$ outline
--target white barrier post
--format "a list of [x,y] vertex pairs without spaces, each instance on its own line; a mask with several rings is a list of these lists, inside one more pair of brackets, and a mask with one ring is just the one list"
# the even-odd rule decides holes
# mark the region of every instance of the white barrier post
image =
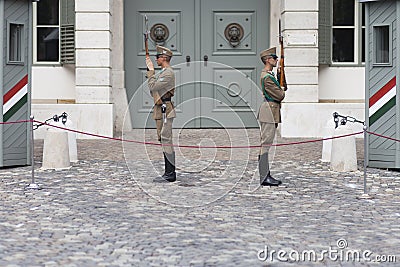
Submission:
[[[322,156],[321,161],[324,162],[330,162],[331,160],[332,140],[333,139],[328,139],[330,140],[323,140],[322,151]],[[324,128],[323,138],[332,138],[334,133],[334,122],[331,118],[331,120],[328,120]]]
[[69,147],[68,142],[68,134],[64,131],[50,126],[47,130],[46,135],[44,142],[43,153],[43,158],[42,169],[54,169],[58,170],[70,168]]
[[[77,134],[75,132],[69,131],[68,132],[68,138],[69,150],[70,162],[74,163],[78,162],[77,143],[76,138]],[[74,129],[74,125],[72,121],[69,119],[68,118],[64,126],[64,127],[70,129]]]
[[[340,172],[357,171],[357,161],[356,152],[355,135],[340,138],[332,139],[331,163],[331,169],[334,171]],[[340,136],[350,134],[352,133],[352,128],[347,125],[340,125],[335,130],[334,136]]]
[[69,158],[71,163],[75,163],[78,162],[77,143],[77,134],[74,132],[62,129],[61,128],[65,128],[69,129],[74,130],[74,126],[73,122],[69,119],[66,113],[65,112],[60,116],[54,115],[53,120],[50,124],[55,126],[60,127],[60,128],[53,127],[54,130],[63,131],[67,133],[68,139],[68,144]]

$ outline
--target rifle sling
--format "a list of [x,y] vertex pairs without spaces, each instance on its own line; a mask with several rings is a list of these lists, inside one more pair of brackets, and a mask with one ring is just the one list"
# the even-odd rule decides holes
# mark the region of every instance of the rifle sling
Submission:
[[268,73],[262,79],[262,88],[265,99],[269,102],[271,102],[280,103],[280,102],[272,98],[267,92],[265,88],[265,84],[264,81],[266,78],[270,78],[279,88],[281,88],[279,83],[276,79],[275,77]]

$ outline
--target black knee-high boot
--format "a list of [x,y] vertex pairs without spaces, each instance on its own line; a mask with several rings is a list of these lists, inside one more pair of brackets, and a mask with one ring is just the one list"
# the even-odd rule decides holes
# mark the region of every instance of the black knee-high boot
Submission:
[[165,173],[160,177],[155,178],[154,181],[155,182],[174,182],[176,181],[175,162],[175,153],[173,152],[172,154],[164,153],[165,169]]
[[269,167],[268,156],[268,152],[261,155],[259,155],[259,166],[260,180],[260,184],[263,186],[277,186],[281,184],[282,182],[273,178],[270,174]]

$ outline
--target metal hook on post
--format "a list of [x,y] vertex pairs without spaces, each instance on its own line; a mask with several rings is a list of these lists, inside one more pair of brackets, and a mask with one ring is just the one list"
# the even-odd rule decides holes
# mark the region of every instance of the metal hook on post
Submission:
[[333,114],[335,125],[335,130],[339,125],[339,117],[340,119],[340,124],[342,125],[346,125],[347,122],[359,123],[364,125],[366,123],[355,118],[351,116],[345,116],[341,115],[336,112],[333,113]]
[[63,125],[65,125],[67,121],[67,116],[69,115],[65,112],[63,112],[60,117],[61,117],[61,121]]
[[367,156],[368,158],[367,151],[367,137],[368,135],[366,122],[361,121],[356,119],[356,118],[349,116],[345,116],[341,115],[334,111],[333,115],[335,124],[335,128],[337,128],[339,124],[339,120],[340,118],[341,125],[345,125],[348,122],[359,123],[363,125],[364,148],[364,152],[363,177],[363,194],[360,196],[356,198],[360,199],[373,199],[373,196],[369,195],[367,191],[367,161]]

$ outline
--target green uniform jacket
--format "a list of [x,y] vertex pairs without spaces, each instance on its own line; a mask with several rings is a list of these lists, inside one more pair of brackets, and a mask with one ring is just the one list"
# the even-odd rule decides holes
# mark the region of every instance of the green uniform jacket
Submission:
[[[147,71],[148,82],[148,86],[151,94],[157,90],[162,99],[163,98],[171,98],[174,96],[175,86],[175,75],[173,69],[170,67],[166,67],[168,68],[163,69],[155,76],[155,70]],[[168,118],[175,118],[176,116],[174,107],[173,102],[169,101],[165,102],[167,106],[166,113]],[[162,119],[162,114],[161,105],[154,105],[153,118],[154,120]]]
[[263,91],[264,100],[268,96],[269,100],[262,103],[259,110],[258,117],[257,117],[260,122],[271,123],[281,123],[281,115],[280,111],[281,107],[281,102],[285,96],[285,92],[279,85],[276,80],[274,81],[270,74],[266,71],[262,71],[260,80],[261,86],[264,85],[264,88],[261,88]]

